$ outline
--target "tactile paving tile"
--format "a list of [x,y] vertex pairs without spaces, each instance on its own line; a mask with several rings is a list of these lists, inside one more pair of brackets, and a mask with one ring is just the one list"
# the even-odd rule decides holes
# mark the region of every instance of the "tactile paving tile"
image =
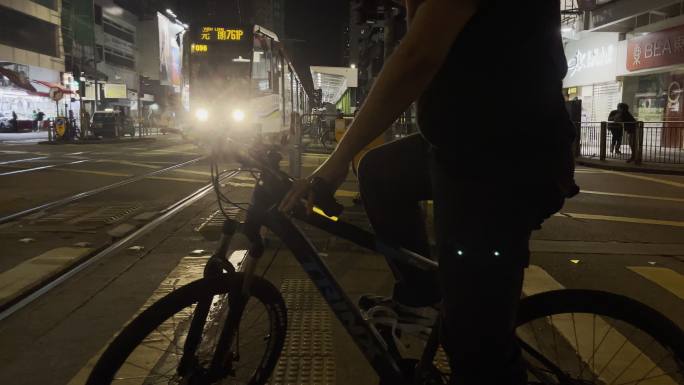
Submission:
[[113,205],[100,208],[93,212],[70,221],[71,224],[96,223],[113,224],[127,217],[142,208],[142,204],[136,203],[132,204]]
[[336,383],[335,353],[333,347],[332,316],[327,304],[323,300],[317,290],[308,279],[286,279],[282,281],[281,290],[288,309],[288,329],[284,348],[271,380],[270,385],[332,385]]

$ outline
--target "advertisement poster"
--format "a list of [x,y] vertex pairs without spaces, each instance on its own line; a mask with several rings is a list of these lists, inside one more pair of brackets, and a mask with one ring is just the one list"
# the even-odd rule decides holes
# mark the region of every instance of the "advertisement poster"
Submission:
[[171,21],[161,13],[157,13],[159,33],[160,65],[160,80],[163,85],[170,85],[179,91],[182,82],[181,78],[182,48],[179,44],[182,40],[183,27]]

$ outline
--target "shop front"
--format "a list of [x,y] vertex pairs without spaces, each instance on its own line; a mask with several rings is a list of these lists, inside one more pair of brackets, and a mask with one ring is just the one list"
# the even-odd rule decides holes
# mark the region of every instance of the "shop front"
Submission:
[[582,122],[598,122],[606,120],[611,110],[615,109],[622,97],[622,83],[617,80],[618,34],[614,33],[592,32],[580,40],[571,40],[566,44],[565,51],[568,67],[568,73],[563,83],[565,94],[568,100],[582,100]]
[[624,86],[623,100],[631,106],[637,119],[652,124],[661,124],[663,133],[659,137],[660,146],[671,148],[682,148],[684,144],[684,97],[682,93],[684,89],[684,25],[657,32],[651,33],[629,40],[627,44],[626,59],[619,75],[623,76]]
[[45,84],[60,84],[60,73],[56,71],[33,66],[14,64],[2,66],[0,73],[0,114],[6,117],[16,113],[18,120],[22,122],[22,127],[28,121],[34,121],[34,113],[39,111],[43,112],[45,120],[57,117],[57,107],[54,101],[49,98],[49,87]]

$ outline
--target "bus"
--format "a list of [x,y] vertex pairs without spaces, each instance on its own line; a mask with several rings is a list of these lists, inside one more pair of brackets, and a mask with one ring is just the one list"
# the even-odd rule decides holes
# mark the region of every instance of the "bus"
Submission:
[[257,138],[265,141],[285,143],[293,130],[298,118],[311,109],[313,88],[310,71],[305,74],[297,73],[277,35],[271,31],[258,25],[228,25],[215,22],[195,23],[190,30],[189,55],[189,89],[190,117],[193,121],[193,128],[199,136],[204,132],[217,132],[234,138],[249,139]]

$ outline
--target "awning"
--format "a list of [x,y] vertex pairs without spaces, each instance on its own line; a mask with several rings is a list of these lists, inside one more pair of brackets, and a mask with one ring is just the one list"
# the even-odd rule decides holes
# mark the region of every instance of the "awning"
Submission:
[[74,94],[77,93],[73,91],[68,88],[63,86],[63,85],[46,81],[38,80],[31,80],[35,83],[41,84],[42,85],[51,89],[56,88],[60,90],[63,94]]
[[315,88],[322,90],[322,102],[334,104],[338,102],[348,88],[353,88],[358,86],[358,71],[356,68],[342,67],[311,66],[310,68]]
[[18,87],[33,93],[37,90],[30,84],[30,80],[23,74],[0,66],[0,75],[8,78],[12,83]]

